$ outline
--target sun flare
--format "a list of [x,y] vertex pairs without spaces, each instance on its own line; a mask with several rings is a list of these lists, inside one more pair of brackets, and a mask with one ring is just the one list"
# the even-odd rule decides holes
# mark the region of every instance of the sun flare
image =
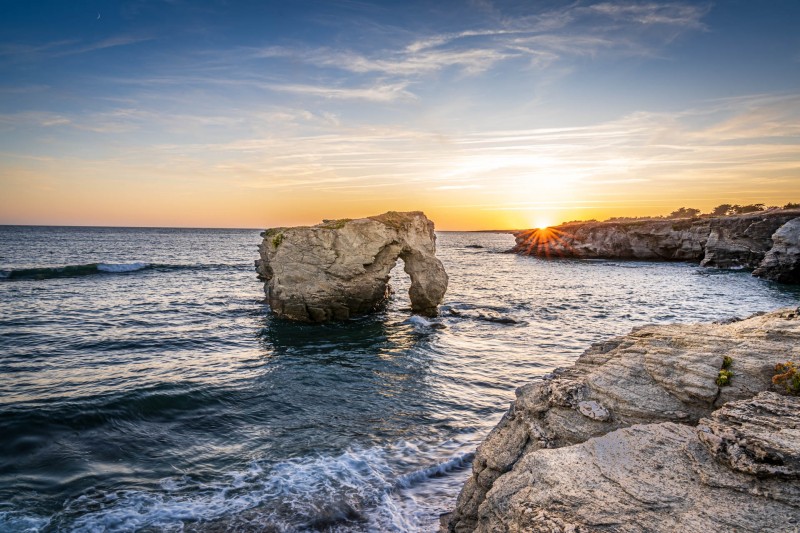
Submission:
[[547,218],[543,217],[538,217],[533,220],[533,227],[536,229],[546,229],[552,225],[552,221]]

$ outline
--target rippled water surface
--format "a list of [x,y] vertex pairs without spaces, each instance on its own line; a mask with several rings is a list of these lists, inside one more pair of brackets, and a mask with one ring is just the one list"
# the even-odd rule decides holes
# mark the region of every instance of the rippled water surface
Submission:
[[406,276],[398,266],[392,275],[396,294],[383,313],[345,323],[321,326],[293,324],[271,318],[253,268],[259,236],[256,230],[215,230],[0,227],[0,531],[358,531],[435,531],[438,515],[450,508],[467,474],[473,450],[506,409],[516,387],[574,360],[590,343],[644,324],[714,320],[798,304],[798,291],[753,278],[748,273],[702,269],[694,265],[596,261],[550,261],[501,253],[514,243],[510,234],[439,233],[438,251],[451,279],[441,317],[433,322],[409,317]]

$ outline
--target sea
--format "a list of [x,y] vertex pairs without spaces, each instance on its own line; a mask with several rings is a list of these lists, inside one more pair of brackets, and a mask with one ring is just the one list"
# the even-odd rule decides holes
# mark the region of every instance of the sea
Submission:
[[342,323],[312,326],[273,318],[254,270],[260,230],[1,226],[0,231],[0,532],[32,532],[437,531],[439,515],[450,510],[470,470],[475,449],[507,409],[516,388],[573,362],[590,344],[647,324],[724,320],[800,303],[800,290],[751,277],[749,272],[700,268],[694,264],[544,259],[507,254],[514,242],[510,233],[437,233],[437,252],[451,278],[439,318],[412,317],[407,293],[409,281],[400,264],[392,271],[393,296],[378,313]]

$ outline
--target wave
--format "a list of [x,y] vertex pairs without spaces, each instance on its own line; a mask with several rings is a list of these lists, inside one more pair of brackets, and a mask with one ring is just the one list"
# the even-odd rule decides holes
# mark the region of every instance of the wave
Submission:
[[[349,450],[337,456],[319,455],[296,458],[270,465],[255,461],[243,470],[230,471],[217,481],[198,481],[187,475],[162,480],[158,490],[98,491],[91,490],[65,504],[64,511],[48,520],[58,528],[76,532],[109,531],[126,531],[142,529],[179,530],[193,523],[200,523],[214,530],[239,530],[260,529],[266,524],[274,531],[312,530],[333,532],[386,530],[399,531],[417,531],[420,525],[407,508],[400,510],[395,494],[469,466],[473,452],[456,454],[441,463],[434,459],[444,450],[404,441],[386,446]],[[29,524],[36,528],[39,517],[24,518],[17,516],[15,522],[20,531]],[[434,465],[402,474],[398,471],[408,470],[408,465],[432,461]]]
[[0,270],[0,281],[45,280],[51,279],[79,277],[95,275],[126,274],[147,270],[175,270],[231,267],[235,265],[194,265],[162,264],[139,262],[129,263],[95,263],[60,266]]

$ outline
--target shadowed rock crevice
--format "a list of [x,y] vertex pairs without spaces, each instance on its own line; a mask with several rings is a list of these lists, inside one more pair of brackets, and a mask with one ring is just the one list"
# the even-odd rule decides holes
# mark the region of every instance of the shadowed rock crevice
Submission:
[[390,272],[400,258],[404,261],[404,269],[411,279],[409,294],[413,313],[435,315],[446,291],[448,279],[443,266],[435,254],[434,224],[421,212],[389,212],[378,216],[359,219],[328,220],[310,227],[273,228],[262,233],[263,240],[259,248],[260,258],[256,263],[256,271],[265,282],[265,292],[273,313],[283,318],[311,322],[322,322],[345,319],[374,311],[379,308],[389,295]]

